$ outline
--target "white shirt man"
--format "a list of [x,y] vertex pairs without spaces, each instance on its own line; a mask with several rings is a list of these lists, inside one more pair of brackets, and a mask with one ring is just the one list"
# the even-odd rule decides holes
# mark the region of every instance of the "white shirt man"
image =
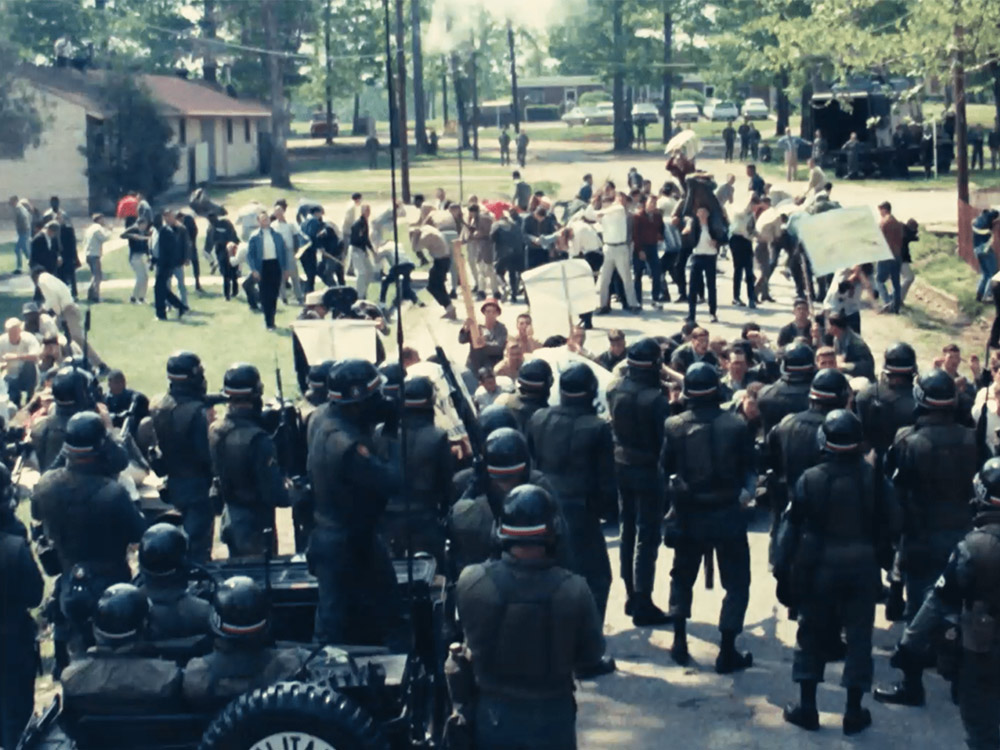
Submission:
[[[55,276],[42,270],[37,274],[33,272],[32,276],[44,299],[44,307],[53,311],[57,317],[67,326],[72,342],[82,347],[85,339],[80,310],[73,298],[68,286]],[[106,373],[109,369],[104,361],[88,342],[87,355],[90,361],[99,367],[102,374]]]
[[581,219],[572,221],[568,226],[572,231],[572,236],[569,241],[569,257],[580,257],[589,252],[600,252],[602,248],[601,238],[592,224]]
[[23,331],[21,321],[16,318],[9,318],[5,324],[5,333],[0,336],[0,361],[6,364],[6,377],[15,379],[24,367],[36,362],[41,351],[41,345],[34,335]]
[[[285,268],[285,276],[291,280],[293,293],[301,303],[304,299],[302,284],[297,269],[297,261],[295,257],[296,249],[296,238],[300,232],[299,227],[293,222],[286,221],[284,209],[279,205],[274,208],[274,219],[271,223],[271,227],[282,237],[286,251]],[[283,282],[280,289],[280,296],[283,302],[287,302],[287,292],[286,287]]]
[[604,244],[604,259],[598,278],[600,304],[599,313],[605,314],[610,312],[610,286],[614,271],[617,270],[622,280],[626,298],[625,306],[627,310],[639,310],[639,304],[636,297],[633,281],[631,250],[628,244],[628,228],[630,217],[625,209],[623,196],[619,196],[613,204],[599,211],[590,206],[585,214],[587,219],[600,219]]
[[718,252],[717,244],[712,239],[707,224],[701,224],[700,227],[699,239],[692,252],[693,255],[715,256]]
[[101,257],[104,243],[111,239],[113,234],[111,230],[105,227],[102,223],[95,222],[88,227],[84,236],[84,245],[87,259]]
[[275,244],[271,232],[264,231],[260,233],[262,237],[262,261],[277,260]]

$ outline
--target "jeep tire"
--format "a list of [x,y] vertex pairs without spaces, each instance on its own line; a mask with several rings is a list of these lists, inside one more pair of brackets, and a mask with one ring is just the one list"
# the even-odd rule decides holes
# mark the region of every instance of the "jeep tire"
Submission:
[[325,686],[310,683],[282,682],[244,694],[229,704],[210,725],[202,739],[199,750],[282,750],[287,747],[318,750],[387,750],[388,745],[380,728],[364,710],[350,699]]

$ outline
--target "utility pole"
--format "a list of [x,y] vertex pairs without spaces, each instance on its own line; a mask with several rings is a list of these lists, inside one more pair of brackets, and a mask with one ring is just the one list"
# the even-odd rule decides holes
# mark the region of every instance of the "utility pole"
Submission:
[[421,8],[420,0],[411,0],[410,6],[411,14],[411,59],[413,83],[415,130],[415,141],[417,153],[426,153],[428,142],[426,126],[426,106],[423,73],[423,57],[421,45],[421,20],[420,16]]
[[209,83],[217,83],[217,65],[214,54],[212,41],[216,38],[215,0],[203,0],[203,18],[201,23],[203,38],[209,42],[204,45],[204,51],[202,64],[204,80]]
[[[953,87],[955,118],[955,126],[954,139],[955,143],[958,202],[958,225],[959,251],[963,254],[972,249],[971,226],[967,210],[970,202],[965,83],[964,58],[963,46],[964,42],[964,29],[958,19],[954,27],[955,47],[955,55],[953,65]],[[960,0],[954,0],[954,18],[960,19]],[[937,161],[937,152],[933,156]]]
[[324,19],[325,67],[326,71],[325,93],[326,97],[326,145],[333,145],[333,136],[332,132],[333,122],[332,97],[332,70],[331,47],[331,26],[332,0],[326,0]]
[[278,38],[277,23],[274,4],[277,0],[262,0],[262,7],[265,35],[270,86],[271,124],[271,140],[272,146],[271,163],[271,187],[291,188],[290,169],[286,145],[288,118],[285,100],[283,73],[283,59],[278,52]]
[[443,128],[446,129],[448,120],[448,98],[447,73],[448,63],[447,58],[443,58],[443,64],[441,78],[442,100],[443,122]]
[[410,203],[410,191],[406,105],[406,72],[404,42],[405,36],[403,18],[403,0],[395,0],[397,80],[397,114],[398,120],[397,133],[399,140],[402,201],[406,203]]
[[672,43],[673,25],[670,4],[672,0],[665,0],[664,13],[664,47],[663,54],[664,68],[662,77],[663,99],[663,116],[662,143],[666,144],[671,136],[672,80]]
[[479,106],[477,78],[477,55],[475,35],[474,30],[471,34],[471,51],[470,55],[471,75],[472,113],[473,143],[472,142],[473,159],[478,161],[479,157],[479,143],[478,139],[479,119],[479,115],[480,111]]
[[628,139],[625,130],[624,95],[624,56],[623,33],[622,0],[612,0],[613,26],[613,63],[614,67],[613,80],[613,147],[615,151],[625,151],[628,147]]
[[518,91],[514,37],[512,23],[509,19],[507,22],[507,35],[510,66],[512,105],[511,105],[514,129],[516,134],[520,132],[519,96]]

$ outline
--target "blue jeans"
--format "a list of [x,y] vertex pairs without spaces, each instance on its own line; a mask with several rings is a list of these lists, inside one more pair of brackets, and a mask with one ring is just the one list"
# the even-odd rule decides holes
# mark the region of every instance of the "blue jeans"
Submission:
[[892,308],[893,312],[898,313],[902,302],[901,297],[900,263],[897,259],[878,261],[875,282],[875,286],[882,304],[889,304],[889,295],[884,281],[891,279],[893,285]]
[[977,288],[977,299],[981,300],[985,295],[989,285],[991,277],[997,273],[997,259],[993,252],[990,243],[987,242],[975,247],[975,255],[980,266],[981,278]]
[[16,269],[20,271],[22,268],[22,254],[26,260],[30,257],[29,249],[29,234],[22,234],[18,233],[15,245]]
[[645,261],[640,260],[637,254],[633,256],[633,267],[634,287],[637,300],[641,306],[642,297],[641,284],[643,271],[647,270],[651,278],[652,285],[651,294],[652,301],[659,301],[662,296],[662,276],[657,249],[657,245],[643,245],[643,251],[646,257]]
[[173,271],[173,275],[177,282],[178,290],[178,295],[182,303],[186,306],[188,305],[188,298],[185,283],[184,265],[177,265]]

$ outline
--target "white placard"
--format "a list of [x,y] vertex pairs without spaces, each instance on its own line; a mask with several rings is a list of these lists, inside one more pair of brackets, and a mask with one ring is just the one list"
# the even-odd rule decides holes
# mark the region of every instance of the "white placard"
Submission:
[[528,296],[535,335],[541,340],[553,335],[569,336],[571,320],[575,326],[580,315],[595,310],[597,301],[597,292],[592,269],[585,260],[578,258],[545,264],[525,272],[521,276]]
[[832,210],[812,215],[801,214],[796,218],[795,231],[809,257],[814,274],[818,276],[861,264],[889,260],[894,258],[870,208],[860,206]]
[[308,362],[312,366],[329,359],[363,358],[372,362],[376,361],[376,335],[375,322],[367,320],[341,319],[297,320],[290,323],[293,333],[299,341]]

